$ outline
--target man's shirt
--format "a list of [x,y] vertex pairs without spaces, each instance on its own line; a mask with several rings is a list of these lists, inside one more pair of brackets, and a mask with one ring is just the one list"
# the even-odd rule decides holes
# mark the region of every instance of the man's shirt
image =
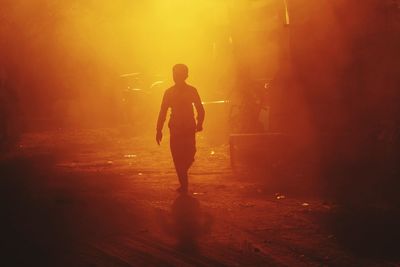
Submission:
[[162,102],[160,112],[158,117],[157,126],[157,130],[162,130],[166,117],[168,109],[171,108],[171,112],[170,119],[168,125],[171,130],[182,131],[195,131],[196,127],[196,122],[194,116],[193,104],[195,106],[197,113],[197,124],[202,125],[204,119],[205,113],[199,94],[195,88],[187,84],[183,84],[181,85],[175,85],[165,91]]

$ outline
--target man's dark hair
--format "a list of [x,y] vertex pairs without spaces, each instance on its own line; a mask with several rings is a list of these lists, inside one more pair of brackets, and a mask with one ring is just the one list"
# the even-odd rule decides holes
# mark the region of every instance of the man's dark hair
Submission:
[[173,72],[174,76],[181,77],[185,79],[188,77],[188,67],[184,64],[177,64],[173,66]]

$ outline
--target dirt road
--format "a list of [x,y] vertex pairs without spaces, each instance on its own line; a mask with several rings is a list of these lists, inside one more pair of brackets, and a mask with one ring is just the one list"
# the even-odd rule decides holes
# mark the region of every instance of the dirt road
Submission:
[[323,221],[335,210],[335,205],[316,197],[309,197],[283,192],[275,192],[266,181],[258,180],[244,173],[235,173],[230,169],[227,145],[210,146],[199,136],[198,152],[190,177],[190,193],[186,196],[179,196],[175,191],[177,181],[168,150],[167,136],[160,148],[150,137],[128,137],[115,129],[98,130],[45,132],[25,135],[16,151],[2,157],[0,164],[1,183],[2,233],[5,266],[387,266],[395,266],[396,262],[357,255],[343,248]]

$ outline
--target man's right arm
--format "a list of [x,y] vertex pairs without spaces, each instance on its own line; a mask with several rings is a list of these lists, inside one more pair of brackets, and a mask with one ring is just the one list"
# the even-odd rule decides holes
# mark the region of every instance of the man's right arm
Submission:
[[168,100],[167,92],[165,92],[162,101],[160,111],[158,116],[157,125],[157,131],[162,131],[164,123],[165,123],[167,112],[169,107]]
[[160,144],[162,137],[162,132],[163,126],[165,122],[167,113],[169,106],[168,102],[167,92],[165,92],[162,101],[161,106],[158,117],[156,129],[157,130],[156,139],[157,143]]

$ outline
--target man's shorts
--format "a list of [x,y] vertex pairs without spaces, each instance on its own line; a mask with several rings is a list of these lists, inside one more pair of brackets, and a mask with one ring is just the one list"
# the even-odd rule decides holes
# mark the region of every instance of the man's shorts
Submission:
[[175,167],[178,170],[188,170],[194,161],[194,157],[196,152],[195,131],[178,132],[170,131],[170,147]]

